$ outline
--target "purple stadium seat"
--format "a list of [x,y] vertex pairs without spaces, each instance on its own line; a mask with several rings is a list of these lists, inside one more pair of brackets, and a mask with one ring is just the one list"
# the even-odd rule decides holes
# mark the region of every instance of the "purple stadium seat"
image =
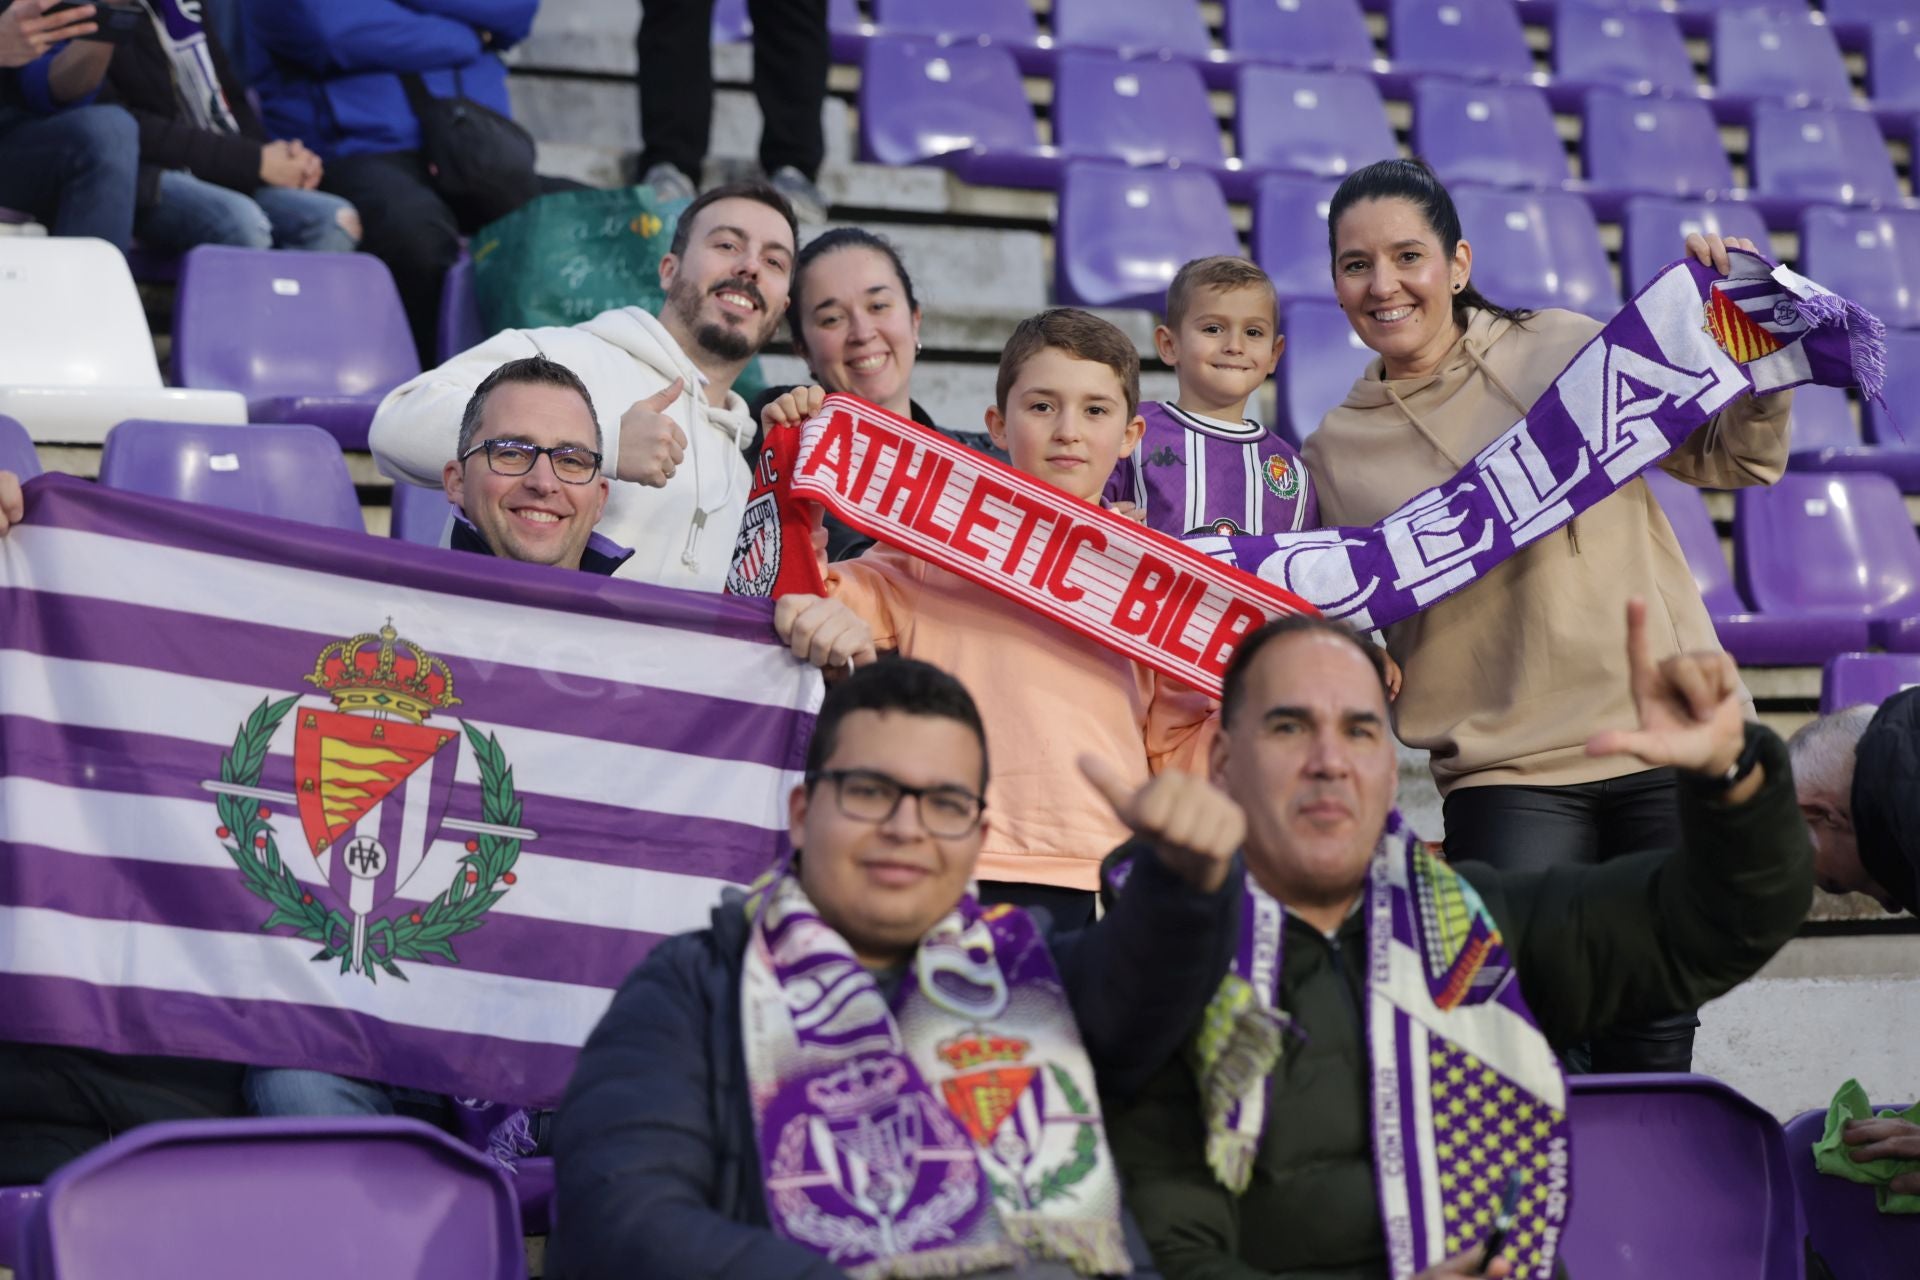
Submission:
[[1920,213],[1901,211],[1859,211],[1815,207],[1808,210],[1800,225],[1801,272],[1865,307],[1893,328],[1920,328]]
[[27,1217],[34,1211],[43,1195],[42,1189],[36,1185],[15,1187],[0,1187],[0,1269],[19,1271],[22,1266],[21,1238]]
[[1287,342],[1277,372],[1278,432],[1297,445],[1314,431],[1328,412],[1338,405],[1376,355],[1360,341],[1343,311],[1333,301],[1294,301],[1284,306],[1280,323]]
[[[1828,658],[1823,670],[1819,712],[1824,715],[1851,706],[1863,704],[1877,705],[1894,694],[1920,685],[1920,653],[1844,653]],[[1805,1194],[1803,1187],[1802,1202],[1811,1222],[1815,1207]],[[1920,1252],[1914,1252],[1920,1241],[1909,1244],[1910,1256],[1920,1256]],[[1818,1137],[1820,1126],[1815,1124],[1813,1137]],[[1823,1117],[1825,1112],[1810,1112],[1812,1116]],[[1867,1204],[1872,1206],[1872,1195],[1868,1193]],[[1788,1137],[1792,1140],[1792,1129],[1789,1125]]]
[[1841,46],[1846,49],[1859,50],[1868,48],[1872,27],[1914,17],[1916,13],[1912,0],[1824,0],[1822,8],[1825,19],[1834,30]]
[[1477,85],[1433,79],[1421,81],[1413,91],[1412,151],[1426,159],[1446,184],[1473,183],[1507,187],[1558,189],[1567,184],[1569,175],[1564,147],[1554,125],[1552,111],[1543,92],[1533,87]]
[[1713,21],[1713,83],[1720,96],[1843,106],[1852,102],[1852,87],[1834,32],[1822,21],[1807,12],[1779,12],[1748,8],[1721,11]]
[[928,38],[880,35],[867,43],[862,66],[859,130],[862,159],[889,165],[935,163],[950,169],[967,182],[1052,189],[1058,182],[1060,159],[1057,149],[1040,144],[1034,118],[1013,53],[995,44],[939,44]]
[[1059,54],[1052,107],[1053,143],[1068,158],[1114,160],[1137,166],[1167,164],[1199,167],[1235,182],[1230,192],[1241,195],[1247,185],[1238,173],[1229,173],[1221,144],[1221,130],[1199,70],[1191,63],[1173,60],[1130,60],[1117,54],[1071,48]]
[[1577,3],[1560,4],[1554,15],[1553,58],[1555,81],[1575,86],[1620,88],[1638,91],[1662,90],[1691,95],[1697,91],[1699,82],[1677,23],[1671,15],[1651,10],[1610,10]]
[[1710,108],[1698,99],[1631,97],[1612,90],[1598,90],[1587,96],[1582,126],[1583,174],[1588,196],[1602,219],[1617,220],[1627,198],[1636,195],[1725,197],[1735,190],[1734,176]]
[[1574,1203],[1561,1252],[1570,1274],[1617,1280],[1649,1280],[1681,1275],[1749,1280],[1799,1280],[1801,1223],[1780,1126],[1756,1105],[1716,1079],[1688,1075],[1576,1076],[1569,1081]]
[[108,433],[100,462],[100,482],[107,487],[358,532],[365,530],[353,483],[336,441],[316,427],[296,424],[206,425],[136,420],[120,423]]
[[1439,74],[1483,80],[1527,81],[1535,74],[1534,60],[1518,16],[1510,0],[1393,0],[1388,31],[1388,53],[1396,74]]
[[1673,529],[1723,647],[1741,664],[1758,666],[1807,664],[1822,661],[1833,648],[1833,626],[1820,620],[1764,615],[1753,612],[1738,592],[1701,492],[1655,467],[1642,474]]
[[229,389],[245,394],[253,422],[309,422],[326,429],[344,448],[365,449],[372,414],[387,391],[421,372],[406,318],[388,268],[369,254],[299,253],[201,245],[186,255],[174,308],[173,357],[177,381],[184,387]]
[[828,0],[828,17],[830,52],[834,61],[842,63],[858,63],[866,41],[874,34],[874,28],[861,14],[857,0]]
[[[1920,1256],[1920,1215],[1879,1213],[1873,1188],[1819,1172],[1814,1165],[1811,1147],[1823,1137],[1826,1111],[1817,1110],[1801,1113],[1784,1126],[1784,1145],[1812,1248],[1828,1266],[1836,1280],[1866,1280],[1910,1274]],[[1919,666],[1907,674],[1908,683],[1920,682]],[[1852,657],[1894,657],[1890,655],[1848,655]]]
[[1120,51],[1133,54],[1208,60],[1212,50],[1210,37],[1195,3],[1168,3],[1164,0],[1053,0],[1052,27],[1056,47],[1080,47]]
[[962,8],[946,0],[874,0],[875,23],[882,34],[930,37],[941,43],[991,43],[1010,50],[1024,71],[1034,74],[1050,73],[1054,59],[1051,37],[1040,36],[1032,7],[1028,0],[972,0]]
[[1379,57],[1357,0],[1224,0],[1223,40],[1232,55],[1240,59],[1294,66],[1327,67],[1360,70],[1369,69]]
[[1658,271],[1682,256],[1686,235],[1697,233],[1750,238],[1764,251],[1768,248],[1767,231],[1761,212],[1746,204],[1636,197],[1627,201],[1621,216],[1623,243],[1621,258],[1623,287],[1630,293],[1642,288]]
[[1848,109],[1799,108],[1763,103],[1755,105],[1750,138],[1749,165],[1755,200],[1774,227],[1790,228],[1810,204],[1860,205],[1900,203],[1900,186],[1883,136],[1872,113]]
[[1056,231],[1056,297],[1065,305],[1161,308],[1166,288],[1179,266],[1193,258],[1242,251],[1224,196],[1212,175],[1197,169],[1134,169],[1110,163],[1083,161],[1068,164],[1062,183]]
[[1829,653],[1864,649],[1856,625],[1865,622],[1868,642],[1901,652],[1920,650],[1920,545],[1897,486],[1885,476],[1870,474],[1809,474],[1788,472],[1775,486],[1743,489],[1736,494],[1735,571],[1743,593],[1761,613],[1795,614],[1847,623],[1853,634],[1830,647]]
[[473,261],[464,251],[445,275],[439,312],[437,359],[442,363],[480,343],[490,336],[481,313],[473,281]]
[[1252,252],[1254,260],[1267,271],[1282,304],[1297,299],[1325,301],[1332,297],[1331,269],[1325,251],[1329,205],[1337,184],[1329,180],[1270,174],[1259,182],[1253,206]]
[[330,1280],[373,1272],[432,1280],[524,1280],[525,1260],[512,1190],[503,1171],[486,1158],[418,1120],[381,1118],[171,1122],[140,1127],[62,1168],[51,1178],[26,1230],[27,1273],[37,1280],[102,1280],[134,1274],[237,1280],[271,1274],[277,1280]]
[[1608,320],[1622,305],[1590,206],[1578,196],[1556,192],[1508,192],[1477,188],[1461,188],[1453,192],[1464,234],[1474,251],[1473,278],[1483,294],[1501,306],[1560,307]]
[[1883,447],[1863,442],[1845,389],[1808,385],[1795,389],[1792,419],[1792,452],[1788,463],[1795,471],[1822,472],[1871,472],[1889,476],[1904,492],[1920,492],[1920,448]]
[[397,480],[393,487],[390,530],[391,537],[421,545],[440,546],[453,510],[442,489],[420,486]]
[[1240,71],[1237,118],[1237,147],[1242,165],[1249,170],[1276,170],[1336,179],[1373,161],[1398,155],[1398,147],[1378,90],[1370,78],[1359,74],[1297,70],[1249,64]]
[[1920,453],[1920,332],[1890,331],[1887,336],[1887,381],[1884,392],[1884,402],[1866,401],[1864,415],[1865,435],[1869,442],[1886,450]]
[[11,417],[0,416],[0,470],[11,471],[24,482],[42,474],[42,467],[32,440],[24,426]]
[[712,43],[723,44],[744,41],[751,37],[752,25],[747,10],[746,0],[718,0],[714,7],[711,28]]
[[1873,28],[1867,54],[1867,85],[1876,107],[1920,111],[1920,23],[1902,21],[1876,24]]

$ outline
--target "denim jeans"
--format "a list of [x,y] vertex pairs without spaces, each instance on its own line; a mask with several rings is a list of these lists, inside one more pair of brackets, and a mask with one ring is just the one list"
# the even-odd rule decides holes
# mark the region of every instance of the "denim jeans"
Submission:
[[136,215],[135,231],[144,248],[164,253],[182,253],[199,244],[337,252],[352,252],[358,243],[339,222],[340,212],[353,209],[350,203],[338,196],[315,190],[262,186],[250,195],[211,183],[182,171],[162,172],[159,199]]
[[41,116],[16,108],[0,107],[0,205],[32,214],[58,236],[95,236],[127,251],[132,239],[138,160],[138,130],[132,117],[118,106],[88,105]]
[[366,1082],[313,1070],[289,1068],[248,1068],[242,1085],[249,1111],[262,1116],[343,1116],[403,1114],[436,1121],[442,1119],[446,1111],[446,1099],[429,1093]]

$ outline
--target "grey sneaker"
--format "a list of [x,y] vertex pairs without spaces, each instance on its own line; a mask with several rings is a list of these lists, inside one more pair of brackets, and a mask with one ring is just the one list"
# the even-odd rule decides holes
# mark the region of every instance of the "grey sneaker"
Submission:
[[786,198],[792,207],[798,221],[809,223],[823,223],[827,217],[827,201],[813,181],[793,166],[782,166],[769,177],[770,184]]
[[684,173],[671,163],[659,162],[649,168],[640,183],[649,188],[654,198],[661,204],[677,200],[693,200],[698,193],[695,183]]

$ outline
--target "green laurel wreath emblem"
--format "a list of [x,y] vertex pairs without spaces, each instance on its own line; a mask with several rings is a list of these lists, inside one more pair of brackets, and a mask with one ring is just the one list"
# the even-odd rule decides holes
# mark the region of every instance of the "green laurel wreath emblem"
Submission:
[[[1099,1140],[1094,1121],[1079,1121],[1073,1153],[1065,1162],[1046,1172],[1025,1193],[988,1173],[987,1178],[994,1197],[1014,1209],[1034,1210],[1049,1201],[1064,1195],[1091,1173],[1098,1164]],[[1077,1114],[1084,1115],[1090,1112],[1088,1100],[1075,1084],[1070,1074],[1057,1063],[1048,1063],[1048,1071],[1058,1086],[1069,1109]]]
[[[460,862],[448,887],[422,910],[369,919],[359,955],[354,955],[352,919],[323,905],[282,861],[270,815],[255,799],[221,793],[216,801],[223,831],[223,847],[243,875],[246,888],[274,908],[260,929],[291,928],[295,936],[322,944],[313,961],[340,960],[342,974],[356,966],[373,982],[379,969],[404,982],[407,978],[397,962],[435,956],[459,964],[451,939],[481,927],[487,913],[509,890],[522,841],[495,835],[479,835]],[[273,732],[298,699],[296,694],[275,702],[264,698],[239,729],[232,748],[221,758],[220,781],[244,787],[257,787]],[[518,826],[523,812],[497,738],[461,723],[482,773],[482,821],[499,826]]]

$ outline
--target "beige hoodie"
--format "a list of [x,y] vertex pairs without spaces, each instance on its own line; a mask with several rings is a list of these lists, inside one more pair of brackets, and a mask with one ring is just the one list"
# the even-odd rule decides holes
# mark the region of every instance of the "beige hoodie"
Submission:
[[[1638,477],[1558,531],[1526,547],[1473,585],[1387,630],[1388,647],[1404,671],[1404,688],[1394,707],[1397,733],[1408,746],[1430,750],[1432,773],[1443,794],[1457,785],[1576,785],[1645,769],[1632,758],[1588,759],[1582,747],[1592,732],[1638,724],[1626,680],[1624,603],[1636,594],[1647,601],[1649,634],[1657,657],[1720,646],[1673,531],[1645,482]],[[1528,409],[1601,326],[1592,319],[1560,309],[1537,312],[1520,326],[1476,308],[1462,337],[1433,375],[1387,382],[1377,358],[1305,443],[1304,461],[1320,485],[1321,519],[1328,525],[1371,525],[1425,489],[1448,480]],[[1787,460],[1790,393],[1737,401],[1693,434],[1660,465],[1679,479],[1701,487],[1733,488],[1776,482]]]

